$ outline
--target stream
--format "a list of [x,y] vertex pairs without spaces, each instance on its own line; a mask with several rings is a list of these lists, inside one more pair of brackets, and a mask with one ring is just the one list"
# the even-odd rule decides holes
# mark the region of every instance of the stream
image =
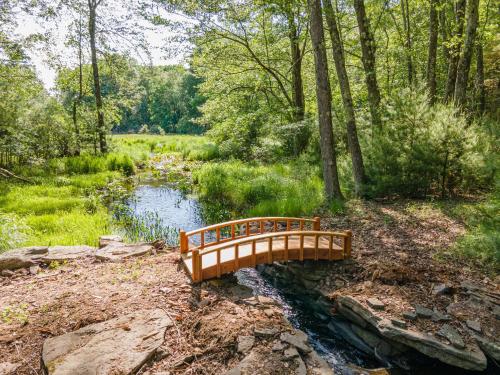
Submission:
[[[287,290],[285,286],[276,286],[260,272],[254,269],[244,269],[237,272],[236,276],[240,284],[252,288],[254,294],[262,295],[276,299],[283,309],[284,314],[294,327],[306,332],[312,345],[319,354],[340,374],[347,374],[351,373],[346,366],[350,364],[371,368],[384,366],[380,362],[367,356],[340,338],[336,337],[323,325],[318,320],[313,313],[310,303],[295,291]],[[140,216],[150,212],[155,213],[161,221],[162,225],[187,231],[199,228],[210,223],[204,219],[203,208],[196,198],[185,194],[170,186],[157,181],[138,184],[128,204],[135,214]]]

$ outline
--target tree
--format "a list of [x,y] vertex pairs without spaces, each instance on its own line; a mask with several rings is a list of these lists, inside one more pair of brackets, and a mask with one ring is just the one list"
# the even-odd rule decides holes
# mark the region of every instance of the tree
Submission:
[[335,14],[332,5],[331,0],[324,0],[325,14],[332,42],[332,46],[333,56],[341,93],[346,120],[347,135],[349,151],[351,155],[355,185],[355,192],[358,196],[362,193],[363,185],[366,180],[362,155],[357,133],[355,113],[353,103],[349,81],[345,65],[345,61],[343,47],[338,28]]
[[457,107],[463,108],[466,101],[466,93],[469,73],[475,41],[479,15],[479,0],[469,0],[468,7],[467,22],[465,38],[463,49],[458,63],[454,97],[454,102]]
[[316,95],[318,110],[321,155],[322,159],[323,176],[325,184],[325,190],[326,196],[329,201],[333,199],[343,199],[342,193],[340,189],[336,157],[335,141],[332,129],[332,119],[331,92],[328,71],[328,65],[325,46],[325,42],[322,18],[322,13],[320,0],[308,0],[308,5],[310,20],[310,32],[314,55],[316,79]]
[[437,10],[438,0],[430,0],[429,23],[429,43],[428,48],[427,71],[427,86],[429,93],[429,99],[431,105],[435,102],[436,92],[436,66],[437,52],[438,30],[438,17]]
[[[466,0],[458,0],[454,5],[453,11],[455,18],[455,30],[452,34],[451,38],[446,38],[445,47],[448,51],[448,72],[445,91],[444,100],[445,102],[449,102],[453,98],[457,73],[458,64],[462,42],[462,38],[465,14]],[[443,27],[447,26],[443,21]],[[445,13],[443,12],[443,18]],[[452,44],[449,46],[446,44]]]
[[381,120],[379,111],[379,107],[381,98],[377,80],[375,53],[375,44],[365,9],[364,0],[354,0],[354,4],[359,32],[360,41],[362,53],[362,61],[365,73],[365,80],[368,93],[368,98],[373,127],[377,128],[381,126]]
[[407,63],[407,68],[408,82],[411,87],[414,82],[415,69],[413,64],[412,51],[413,46],[411,30],[409,2],[408,0],[400,0],[401,10],[405,35],[405,47]]

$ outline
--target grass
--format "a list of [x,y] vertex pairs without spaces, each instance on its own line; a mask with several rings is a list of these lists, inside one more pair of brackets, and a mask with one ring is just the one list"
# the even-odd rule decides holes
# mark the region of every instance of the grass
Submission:
[[324,203],[323,184],[317,169],[306,165],[288,164],[260,165],[252,165],[238,161],[230,161],[204,164],[199,170],[194,172],[194,179],[200,199],[205,201],[216,202],[225,206],[236,214],[244,214],[252,216],[266,216],[270,215],[285,216],[309,216],[316,212]]

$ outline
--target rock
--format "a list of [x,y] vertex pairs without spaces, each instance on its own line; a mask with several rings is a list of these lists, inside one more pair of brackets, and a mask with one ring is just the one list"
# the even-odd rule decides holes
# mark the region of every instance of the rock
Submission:
[[417,318],[417,313],[414,311],[406,311],[402,313],[402,314],[404,318],[411,321],[415,321]]
[[29,273],[32,275],[35,275],[39,273],[40,269],[41,268],[37,265],[33,266],[32,265],[29,269]]
[[269,338],[274,336],[278,334],[279,332],[279,330],[275,328],[255,328],[254,332],[255,336],[256,336],[264,338]]
[[465,348],[465,344],[458,331],[450,325],[446,324],[442,326],[442,327],[438,332],[437,334],[449,340],[452,345],[457,348],[461,349]]
[[15,249],[2,254],[0,254],[0,271],[7,270],[16,270],[16,269],[29,267],[35,265],[40,259],[44,255],[48,253],[48,247],[37,246],[35,247],[30,247]]
[[407,323],[404,321],[396,319],[391,319],[391,323],[397,327],[405,329],[407,328]]
[[15,275],[15,272],[7,269],[0,271],[0,275],[4,277],[11,277]]
[[466,323],[467,327],[471,329],[476,332],[480,333],[481,331],[481,327],[480,322],[473,320],[466,320]]
[[298,357],[294,359],[296,366],[294,374],[297,375],[307,375],[307,369],[305,364],[301,358],[299,357]]
[[260,295],[259,295],[255,297],[259,303],[263,305],[276,305],[277,303],[274,299]]
[[450,365],[469,370],[481,371],[486,369],[487,361],[482,351],[477,347],[472,346],[470,349],[459,349],[451,345],[446,345],[430,335],[416,331],[402,329],[394,326],[387,320],[382,320],[377,326],[380,333],[385,337],[397,342],[407,345],[428,356],[439,360]]
[[96,248],[88,246],[83,245],[81,246],[56,246],[48,248],[48,254],[42,257],[41,261],[47,264],[49,264],[54,261],[60,262],[70,260],[87,257],[90,256],[94,256]]
[[255,336],[238,336],[237,343],[237,352],[245,354],[249,352],[252,348],[255,342]]
[[104,235],[99,237],[99,248],[102,248],[114,242],[123,242],[123,238],[121,236],[115,235]]
[[500,345],[498,342],[494,342],[489,340],[484,337],[477,335],[476,334],[475,338],[480,347],[487,355],[495,360],[495,361],[499,362],[500,360]]
[[120,261],[127,258],[149,254],[152,254],[154,247],[149,244],[140,243],[134,244],[126,244],[114,242],[103,248],[97,250],[95,254],[96,258],[103,261]]
[[306,334],[302,331],[298,330],[294,330],[292,333],[285,332],[280,335],[280,340],[289,344],[295,347],[303,353],[307,353],[311,352],[311,348],[308,344],[308,338]]
[[366,369],[352,364],[347,365],[347,367],[350,371],[347,373],[350,375],[390,375],[387,369],[383,368],[370,369]]
[[117,373],[126,374],[135,373],[155,352],[163,344],[166,328],[173,324],[167,314],[160,309],[137,311],[131,314],[88,326],[72,332],[45,340],[42,350],[42,363],[48,375],[76,374],[106,374]]
[[264,313],[267,317],[271,317],[274,316],[274,310],[270,309],[266,309],[265,308]]
[[426,307],[420,305],[416,305],[415,307],[415,311],[418,317],[426,318],[430,318],[432,317],[434,313],[433,310],[430,309]]
[[441,295],[450,294],[452,290],[452,288],[446,284],[442,283],[434,286],[432,293],[434,295]]
[[287,346],[286,344],[280,341],[276,341],[278,342],[275,342],[272,348],[272,351],[280,351],[284,350]]
[[307,354],[305,361],[310,374],[313,375],[334,375],[334,372],[327,362],[320,356],[319,356],[317,352],[313,350],[313,351]]
[[435,309],[434,308],[432,316],[432,320],[438,322],[445,321],[449,321],[451,320],[451,316],[444,314]]
[[336,305],[337,311],[350,320],[356,324],[365,327],[367,324],[376,325],[381,318],[372,313],[369,309],[365,308],[361,303],[354,298],[350,296],[340,296],[336,298]]
[[15,364],[8,362],[3,362],[1,363],[0,364],[0,375],[7,375],[14,374],[20,366],[20,364]]
[[372,308],[376,310],[384,310],[385,306],[385,305],[383,302],[376,298],[368,298],[367,300],[367,304]]
[[299,357],[299,354],[296,348],[294,347],[290,347],[284,351],[284,356],[285,360],[289,360],[294,358]]
[[368,354],[373,355],[374,353],[373,349],[364,342],[358,335],[354,333],[352,329],[352,325],[338,319],[332,319],[328,324],[328,329],[332,331],[336,335],[340,336],[349,343],[356,348],[363,352]]

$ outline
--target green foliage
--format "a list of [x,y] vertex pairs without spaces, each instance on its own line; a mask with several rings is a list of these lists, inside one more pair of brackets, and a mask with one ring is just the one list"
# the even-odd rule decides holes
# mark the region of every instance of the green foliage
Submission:
[[403,90],[393,97],[390,104],[386,108],[385,119],[382,130],[374,131],[373,137],[365,140],[364,146],[366,166],[370,179],[370,194],[377,195],[400,194],[404,196],[419,197],[431,194],[452,195],[459,189],[466,189],[473,186],[477,188],[486,180],[484,157],[480,151],[481,128],[475,123],[469,125],[465,117],[449,106],[438,104],[429,107],[427,96],[411,90]]
[[19,216],[11,214],[4,214],[0,213],[0,253],[6,250],[18,247],[28,238],[27,234],[29,231],[29,227],[25,223]]
[[312,215],[323,203],[324,199],[322,191],[323,185],[316,169],[306,165],[291,164],[287,165],[279,164],[265,166],[261,165],[251,165],[236,161],[229,162],[204,164],[199,170],[194,173],[194,179],[198,186],[198,192],[201,199],[206,201],[217,202],[222,205],[237,213],[259,216],[273,215],[286,216],[305,216]]

